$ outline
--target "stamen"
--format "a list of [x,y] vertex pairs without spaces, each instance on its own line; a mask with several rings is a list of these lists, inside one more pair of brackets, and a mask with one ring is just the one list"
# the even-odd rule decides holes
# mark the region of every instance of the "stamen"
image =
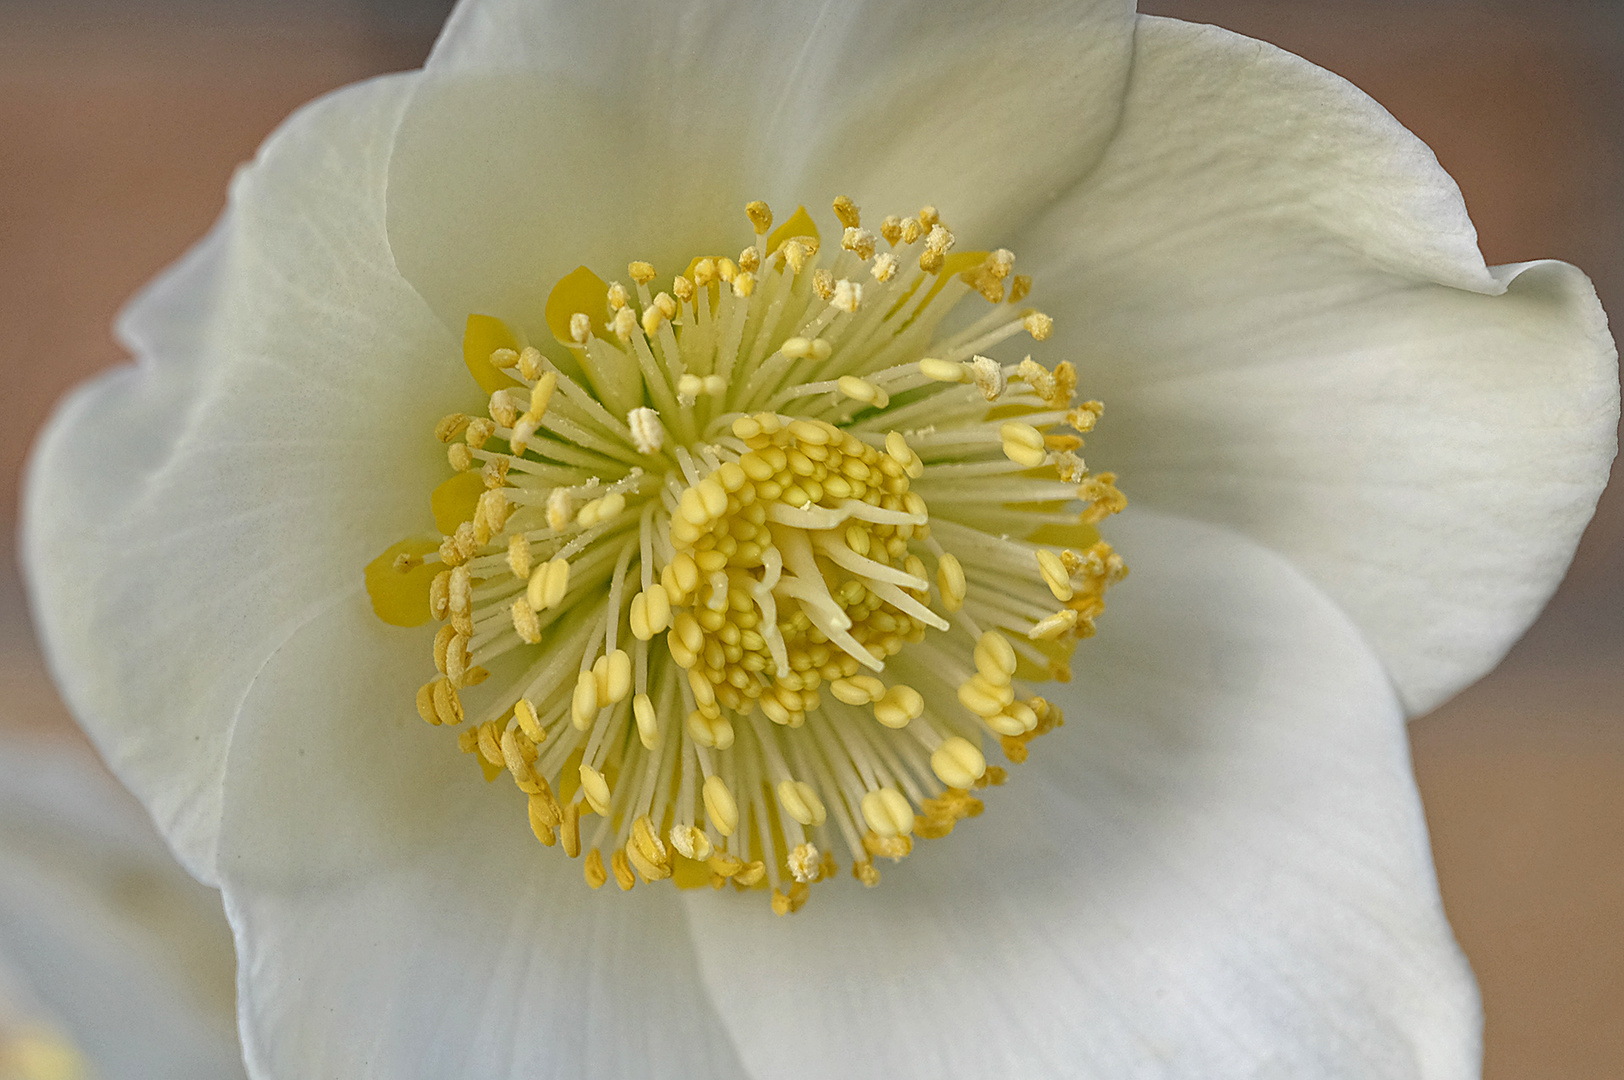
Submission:
[[[736,257],[698,257],[660,292],[653,263],[628,262],[629,288],[577,270],[548,299],[548,326],[513,329],[488,359],[513,385],[490,392],[483,417],[451,412],[433,427],[455,476],[434,496],[437,519],[456,523],[439,541],[394,548],[366,577],[380,614],[413,609],[379,590],[418,588],[417,609],[441,623],[430,650],[436,673],[415,694],[426,723],[457,728],[459,749],[518,787],[536,841],[580,858],[589,887],[658,882],[765,890],[776,913],[793,914],[845,858],[865,886],[880,882],[875,859],[900,859],[983,809],[969,792],[1004,782],[1007,771],[986,761],[992,740],[1013,764],[1062,719],[1028,684],[1068,675],[1069,650],[1089,634],[1126,567],[1093,526],[1126,505],[1113,473],[1090,473],[1078,452],[1103,411],[1098,402],[1075,403],[1076,369],[988,356],[1015,335],[1049,339],[1053,320],[1020,304],[1032,289],[1007,250],[963,254],[933,206],[864,229],[859,208],[844,196],[833,202],[841,243],[825,245],[804,209],[779,226],[763,201],[744,208],[754,237]],[[937,331],[957,303],[990,305],[951,336]]]

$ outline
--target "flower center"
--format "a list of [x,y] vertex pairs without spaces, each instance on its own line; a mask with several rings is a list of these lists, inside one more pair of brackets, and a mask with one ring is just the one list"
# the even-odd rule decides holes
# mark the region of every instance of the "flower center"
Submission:
[[[1006,364],[983,354],[1016,334],[1048,338],[1049,317],[1019,305],[1030,290],[1008,251],[961,253],[932,208],[864,230],[857,207],[842,197],[833,206],[844,228],[839,252],[828,253],[804,208],[775,231],[765,203],[746,207],[756,238],[737,258],[699,257],[662,292],[648,263],[629,264],[634,291],[580,269],[560,282],[546,304],[552,342],[543,351],[494,318],[470,316],[464,361],[491,396],[486,416],[448,415],[437,428],[456,474],[433,494],[441,539],[398,543],[367,568],[368,587],[380,616],[403,626],[440,619],[432,655],[439,674],[418,691],[418,711],[431,725],[464,725],[458,744],[493,778],[505,771],[524,794],[537,840],[584,858],[587,883],[653,881],[769,888],[778,913],[796,910],[845,853],[858,880],[876,885],[875,858],[907,856],[916,837],[939,838],[984,807],[973,792],[1008,776],[984,757],[991,739],[1017,764],[1032,739],[1060,725],[1059,711],[1025,687],[1069,675],[1068,658],[1127,569],[1093,525],[1126,504],[1109,473],[1091,474],[1077,453],[1102,410],[1098,402],[1075,403],[1072,365]],[[973,292],[991,307],[953,334],[940,333],[945,316]]]

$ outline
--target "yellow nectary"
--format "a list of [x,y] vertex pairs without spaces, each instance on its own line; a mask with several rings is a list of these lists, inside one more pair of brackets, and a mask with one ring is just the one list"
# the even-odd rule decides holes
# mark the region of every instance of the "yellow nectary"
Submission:
[[[535,836],[585,859],[588,884],[654,882],[771,887],[775,911],[795,911],[844,849],[865,885],[879,881],[872,859],[907,855],[914,835],[938,838],[983,807],[971,790],[1004,780],[983,749],[995,737],[1011,762],[1024,761],[1029,740],[1059,725],[1059,711],[1021,687],[1068,674],[1067,655],[1103,610],[1103,592],[1127,571],[1093,526],[1125,503],[1110,473],[1091,474],[1077,454],[1102,407],[1073,401],[1077,375],[1069,364],[1003,363],[983,354],[1018,332],[1046,339],[1049,317],[1018,306],[1030,290],[1007,251],[952,254],[953,238],[931,207],[868,232],[849,198],[835,200],[842,244],[830,253],[803,208],[775,232],[765,203],[747,207],[756,240],[737,257],[698,257],[661,292],[649,263],[630,263],[631,289],[579,269],[549,297],[545,349],[489,316],[470,316],[463,359],[490,399],[485,416],[449,415],[436,428],[455,474],[432,497],[441,541],[399,543],[367,568],[379,616],[402,625],[441,620],[432,651],[438,674],[417,691],[418,712],[432,725],[468,724],[458,741],[494,777],[505,770],[525,795]],[[992,306],[963,330],[940,336],[942,317],[972,291]]]

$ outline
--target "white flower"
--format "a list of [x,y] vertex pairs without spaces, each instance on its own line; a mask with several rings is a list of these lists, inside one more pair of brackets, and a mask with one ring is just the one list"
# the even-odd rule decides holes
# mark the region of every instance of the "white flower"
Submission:
[[98,766],[88,749],[9,737],[0,740],[0,1076],[10,1080],[131,1080],[159,1076],[185,1080],[221,1080],[242,1074],[232,1030],[232,943],[215,894],[192,881],[169,856],[138,805]]
[[[362,84],[293,117],[234,183],[230,209],[208,239],[131,307],[121,331],[142,363],[81,389],[42,441],[27,490],[26,558],[38,617],[66,696],[196,875],[222,888],[239,943],[243,1042],[255,1076],[1471,1076],[1477,1068],[1477,1000],[1436,895],[1409,767],[1403,716],[1432,706],[1491,666],[1532,617],[1563,570],[1607,473],[1618,412],[1616,354],[1589,283],[1562,264],[1485,268],[1458,193],[1430,152],[1346,82],[1272,48],[1208,27],[1137,17],[1121,4],[522,4],[460,6],[423,71]],[[507,694],[517,667],[468,694],[493,710],[482,757],[502,761],[543,806],[531,813],[543,840],[572,829],[545,801],[575,782],[610,812],[606,849],[642,848],[600,883],[660,877],[665,821],[638,835],[636,806],[688,806],[714,846],[793,815],[783,793],[770,816],[760,772],[775,779],[769,751],[742,751],[817,729],[748,725],[724,795],[653,758],[655,747],[728,739],[684,680],[702,730],[656,715],[650,750],[632,736],[640,666],[576,620],[606,596],[616,611],[654,583],[622,584],[612,547],[561,552],[550,534],[635,517],[641,504],[684,516],[697,531],[737,514],[720,470],[768,429],[711,427],[751,393],[726,370],[724,338],[671,363],[670,320],[704,331],[710,286],[689,258],[740,247],[741,210],[756,198],[781,211],[849,194],[867,212],[819,241],[827,279],[789,292],[821,328],[888,313],[892,289],[952,250],[986,249],[965,270],[1009,271],[1004,247],[1032,274],[1035,360],[1075,363],[1080,390],[1108,404],[1087,456],[1121,475],[1132,509],[1105,526],[1135,571],[1057,689],[1067,727],[987,799],[987,814],[930,842],[874,889],[822,885],[803,911],[778,919],[758,895],[680,893],[668,883],[592,893],[560,851],[542,851],[511,783],[488,785],[406,702],[431,675],[429,632],[380,625],[359,568],[400,538],[425,530],[427,494],[454,464],[492,470],[493,491],[527,467],[483,442],[547,445],[510,564],[504,535],[510,498],[482,503],[447,562],[473,560],[479,587],[443,578],[446,620],[425,719],[456,720],[452,693],[536,651],[565,660]],[[925,494],[931,528],[991,537],[968,572],[1039,624],[1023,589],[1064,594],[1078,565],[1033,562],[1025,579],[1002,568],[999,500],[1036,501],[1002,460],[1077,482],[1086,468],[1005,415],[953,415],[937,431],[977,426],[975,449],[909,459],[932,437],[915,427],[884,448]],[[1043,376],[968,355],[958,385],[891,324],[825,358],[777,333],[759,364],[801,360],[822,396],[780,399],[770,409],[801,417],[808,401],[847,431],[929,383],[1033,409]],[[883,854],[906,841],[908,817],[980,764],[955,749],[933,769],[922,756],[953,727],[943,693],[902,711],[930,710],[913,743],[864,726],[817,784],[832,823],[874,832]],[[921,678],[1003,693],[997,644],[926,626],[954,646],[898,657]],[[803,279],[776,242],[734,263],[716,309],[770,314],[772,289]],[[493,354],[527,389],[488,400],[470,394],[457,338],[482,314],[469,367],[492,379]],[[553,288],[580,264],[635,287],[605,292]],[[656,528],[642,559],[658,570],[695,541]],[[963,492],[961,462],[1000,473],[1010,493]],[[795,907],[808,852],[787,851],[780,908]],[[873,215],[911,216],[921,234],[905,253]],[[820,528],[812,495],[773,520],[790,531]],[[841,780],[839,763],[882,765],[896,783]],[[545,752],[605,732],[579,767]],[[636,456],[672,455],[680,469],[632,475]],[[695,611],[711,596],[679,581],[666,597]]]

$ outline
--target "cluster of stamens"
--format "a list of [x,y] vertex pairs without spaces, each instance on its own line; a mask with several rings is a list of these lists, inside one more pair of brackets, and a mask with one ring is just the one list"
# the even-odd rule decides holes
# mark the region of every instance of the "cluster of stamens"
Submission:
[[[1069,676],[1068,655],[1104,609],[1103,593],[1127,572],[1093,525],[1125,504],[1111,473],[1091,474],[1077,453],[1102,407],[1074,401],[1075,369],[995,360],[984,353],[1019,332],[1046,339],[1049,317],[1018,306],[1030,290],[1007,251],[953,255],[954,239],[931,208],[868,233],[850,199],[837,199],[843,241],[831,259],[804,209],[774,233],[765,203],[747,207],[756,238],[737,258],[702,257],[659,292],[651,264],[630,263],[631,289],[577,270],[549,298],[546,351],[490,317],[470,317],[464,359],[491,395],[484,415],[450,414],[436,428],[454,472],[432,500],[444,533],[436,542],[402,542],[367,571],[379,614],[409,624],[411,589],[426,590],[437,674],[418,691],[418,711],[431,725],[464,725],[458,743],[493,777],[505,772],[528,798],[530,826],[541,843],[583,855],[589,885],[675,879],[679,885],[770,887],[776,912],[795,911],[846,850],[854,877],[877,884],[876,857],[899,858],[983,809],[974,792],[1007,776],[984,758],[989,740],[1018,764],[1031,741],[1061,724],[1060,710],[1022,687]],[[992,309],[952,335],[938,335],[944,315],[972,291]]]

